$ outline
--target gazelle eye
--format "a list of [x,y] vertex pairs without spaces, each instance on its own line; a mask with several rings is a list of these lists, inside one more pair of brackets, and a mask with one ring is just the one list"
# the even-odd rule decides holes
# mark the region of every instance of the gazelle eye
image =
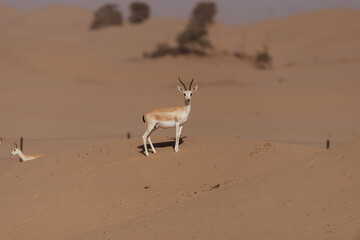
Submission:
[[189,95],[192,96],[192,93]]
[[186,96],[185,92],[184,95],[185,96]]

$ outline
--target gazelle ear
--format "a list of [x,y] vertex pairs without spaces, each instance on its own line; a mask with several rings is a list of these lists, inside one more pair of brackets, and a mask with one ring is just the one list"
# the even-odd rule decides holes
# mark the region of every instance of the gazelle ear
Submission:
[[178,85],[177,86],[178,90],[182,93],[184,93],[184,92],[183,88]]
[[190,90],[193,92],[194,92],[198,89],[198,85],[197,85],[192,89]]

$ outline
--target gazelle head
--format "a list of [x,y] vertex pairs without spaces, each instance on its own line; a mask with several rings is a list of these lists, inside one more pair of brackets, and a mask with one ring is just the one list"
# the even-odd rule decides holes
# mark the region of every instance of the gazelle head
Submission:
[[12,155],[16,155],[20,152],[19,151],[17,144],[15,142],[15,147],[11,153]]
[[190,84],[189,89],[187,89],[185,85],[181,80],[179,77],[179,80],[183,87],[182,87],[178,85],[177,87],[179,91],[183,94],[185,98],[185,102],[188,103],[190,103],[192,95],[192,94],[197,90],[198,86],[197,84],[195,87],[192,87],[192,84],[194,80],[194,77],[192,80]]

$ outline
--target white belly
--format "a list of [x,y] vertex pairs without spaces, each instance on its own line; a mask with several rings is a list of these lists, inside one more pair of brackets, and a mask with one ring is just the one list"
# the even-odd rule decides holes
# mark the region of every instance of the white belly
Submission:
[[176,126],[176,122],[174,121],[159,121],[156,126],[162,128],[171,128]]
[[[174,121],[159,121],[156,125],[157,128],[171,128],[176,126],[176,122]],[[181,126],[185,123],[187,119],[182,120],[184,121],[180,121],[180,126]]]

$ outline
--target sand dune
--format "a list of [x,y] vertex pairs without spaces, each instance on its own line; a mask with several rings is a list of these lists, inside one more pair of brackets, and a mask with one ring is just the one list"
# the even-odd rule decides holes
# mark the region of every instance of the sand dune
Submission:
[[[136,26],[113,27],[93,32],[88,29],[92,19],[91,11],[73,6],[51,5],[46,7],[28,12],[16,13],[17,18],[3,28],[1,35],[1,42],[12,55],[9,59],[17,60],[12,64],[13,68],[37,73],[50,77],[58,76],[60,78],[87,78],[87,76],[78,76],[91,69],[96,72],[89,74],[97,78],[101,78],[100,72],[115,72],[111,75],[122,75],[115,70],[120,67],[115,65],[121,63],[127,59],[140,58],[144,52],[153,50],[159,43],[166,42],[173,44],[177,33],[185,27],[186,20],[152,19],[142,25]],[[357,30],[357,25],[350,23],[360,20],[359,11],[349,10],[328,10],[293,16],[286,18],[242,26],[228,26],[220,23],[213,25],[211,38],[217,51],[225,51],[229,52],[242,51],[252,54],[261,49],[263,44],[267,44],[274,57],[276,67],[297,64],[311,64],[319,62],[332,63],[348,61],[358,61],[360,36]],[[114,77],[107,75],[105,79],[114,79]],[[140,78],[137,73],[131,78]],[[9,14],[14,11],[6,9]],[[127,72],[124,68],[119,72]]]
[[261,22],[240,26],[235,26],[231,28],[219,28],[215,27],[213,40],[217,43],[217,47],[222,49],[236,51],[243,51],[252,54],[261,49],[264,44],[268,46],[271,52],[276,58],[275,62],[280,66],[289,63],[297,63],[306,64],[320,61],[324,62],[344,60],[359,60],[359,51],[360,47],[359,42],[360,37],[357,24],[352,24],[360,21],[360,10],[333,9],[300,14],[284,18]]
[[179,153],[173,153],[173,142],[166,138],[156,140],[158,153],[147,158],[140,154],[139,139],[124,140],[103,144],[84,146],[22,164],[16,164],[1,173],[0,182],[2,193],[0,208],[4,217],[0,219],[2,227],[1,239],[95,239],[104,238],[115,239],[119,237],[157,239],[172,238],[187,239],[195,237],[199,239],[237,239],[241,237],[249,239],[267,238],[288,239],[314,238],[319,239],[353,239],[357,237],[360,212],[356,210],[359,186],[355,178],[358,171],[359,140],[348,143],[329,151],[295,145],[249,141],[238,139],[189,136],[183,139]]
[[[145,60],[141,58],[143,52],[153,49],[158,43],[174,41],[175,34],[184,28],[186,20],[152,19],[142,25],[134,26],[113,27],[94,32],[88,30],[92,15],[91,11],[72,6],[52,5],[28,12],[18,12],[16,19],[1,30],[0,47],[1,55],[0,62],[1,76],[3,87],[0,91],[1,108],[8,113],[0,120],[9,139],[22,135],[33,137],[45,135],[49,130],[43,131],[43,126],[51,126],[51,133],[58,136],[78,134],[83,135],[130,131],[140,135],[144,129],[142,123],[133,120],[150,108],[165,106],[164,98],[171,105],[183,104],[175,89],[177,76],[187,79],[194,77],[199,81],[200,89],[194,101],[194,112],[191,116],[193,123],[189,126],[199,134],[208,134],[209,127],[215,135],[242,136],[247,138],[316,143],[321,145],[328,137],[337,142],[347,140],[357,136],[360,131],[357,122],[359,115],[357,111],[359,101],[357,92],[359,71],[357,54],[359,50],[357,24],[348,24],[359,16],[358,11],[342,10],[331,10],[298,15],[286,18],[242,26],[213,25],[213,40],[217,50],[237,51],[244,49],[251,53],[260,47],[265,33],[269,30],[272,34],[270,47],[275,61],[275,69],[267,72],[256,70],[253,66],[228,56],[205,59],[182,57],[174,59]],[[246,47],[241,46],[242,33],[244,29],[248,32]],[[108,124],[102,123],[92,112],[101,112]],[[32,129],[24,127],[21,119],[26,119],[34,124]],[[314,58],[318,50],[334,55]],[[31,113],[43,116],[35,120]],[[227,127],[219,125],[219,121],[227,123]],[[300,42],[302,47],[295,46],[293,42]],[[21,106],[25,98],[28,104]],[[204,117],[211,120],[204,123]]]
[[1,5],[0,6],[0,17],[1,25],[5,24],[10,21],[12,20],[23,13],[23,12],[17,9],[12,8],[7,6]]
[[[0,128],[4,140],[0,147],[0,239],[144,239],[223,239],[358,239],[360,215],[357,205],[359,187],[357,181],[360,127],[359,62],[360,46],[358,26],[360,11],[328,10],[297,15],[285,18],[234,27],[216,22],[211,30],[211,39],[215,46],[214,57],[204,58],[191,56],[174,58],[144,59],[141,55],[163,42],[174,44],[175,35],[184,28],[187,21],[166,18],[152,19],[141,25],[127,25],[89,32],[92,15],[91,11],[73,6],[53,5],[31,11],[20,11],[0,6]],[[159,152],[146,159],[142,153],[140,136],[146,128],[140,117],[150,108],[183,105],[183,97],[176,89],[178,76],[188,83],[194,76],[200,89],[192,97],[192,111],[183,132],[185,137],[178,153],[172,152],[174,129],[157,131],[152,137]],[[261,48],[263,43],[267,44],[274,59],[274,68],[266,71],[257,69],[248,62],[232,57],[234,51],[252,54]],[[9,156],[14,143],[19,141],[20,135],[25,137],[24,150],[26,154],[46,154],[43,158],[20,164],[18,158]],[[331,150],[323,151],[327,139],[331,139]],[[133,139],[124,140],[127,132],[132,133]]]
[[[130,131],[136,135],[141,135],[144,127],[141,121],[133,121],[150,108],[182,104],[182,97],[176,92],[177,77],[181,76],[186,81],[194,76],[201,86],[194,99],[193,111],[188,128],[198,134],[209,134],[209,128],[214,135],[296,142],[320,145],[328,138],[336,142],[349,140],[359,135],[360,130],[358,126],[359,113],[353,110],[359,107],[358,86],[359,62],[354,56],[360,48],[356,40],[353,45],[347,44],[357,38],[357,24],[347,24],[358,17],[358,11],[336,10],[317,12],[243,26],[230,26],[218,23],[213,26],[213,40],[217,50],[238,51],[242,49],[240,42],[243,29],[248,29],[247,43],[254,51],[260,47],[264,34],[270,29],[273,33],[270,48],[276,63],[272,71],[260,71],[248,64],[228,56],[204,59],[193,57],[168,58],[155,60],[141,59],[143,52],[153,49],[158,43],[174,41],[175,34],[184,28],[187,20],[161,19],[151,19],[142,25],[134,26],[113,27],[93,32],[87,30],[93,14],[88,10],[70,6],[53,5],[28,12],[18,12],[17,17],[5,26],[0,33],[0,64],[2,84],[0,91],[0,107],[5,112],[0,120],[6,138],[15,139],[23,135],[27,138],[111,135]],[[322,48],[335,56],[314,61],[314,53]],[[46,151],[42,147],[46,142],[30,144],[30,151]],[[313,44],[298,48],[293,45],[294,40],[303,42],[305,38]],[[56,144],[59,149],[73,145],[64,141]],[[339,41],[334,49],[330,36],[335,36]],[[314,43],[321,43],[316,39],[324,39],[320,47]],[[5,149],[0,155],[7,156]],[[317,29],[311,26],[315,21]]]
[[[321,61],[358,60],[360,36],[357,30],[358,26],[354,22],[360,21],[360,13],[356,10],[350,10],[334,9],[296,15],[290,17],[240,26],[231,26],[219,23],[213,25],[211,38],[217,50],[234,51],[244,51],[251,55],[261,49],[263,44],[269,45],[272,54],[276,56],[275,60],[276,64],[283,65],[290,62],[295,63],[305,63],[309,61]],[[31,37],[22,40],[27,42],[42,39],[50,39],[57,42],[69,42],[75,44],[77,48],[84,48],[88,51],[93,51],[104,56],[117,59],[138,58],[146,51],[154,49],[157,44],[164,42],[173,43],[177,33],[185,27],[186,20],[160,19],[151,19],[141,26],[131,26],[127,24],[123,27],[114,27],[94,32],[90,32],[88,28],[92,20],[92,11],[73,6],[50,5],[43,8],[24,13],[4,29],[7,36],[19,37],[25,35]],[[46,43],[41,45],[46,47]]]

